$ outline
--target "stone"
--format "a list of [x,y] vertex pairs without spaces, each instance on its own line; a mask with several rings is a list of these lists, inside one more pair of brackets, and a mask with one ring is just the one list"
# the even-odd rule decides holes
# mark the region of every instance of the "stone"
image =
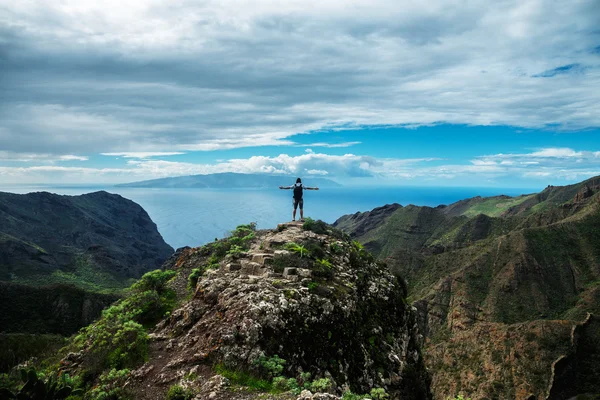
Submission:
[[288,267],[284,269],[283,276],[286,277],[292,275],[297,275],[297,268],[292,267]]
[[273,257],[273,255],[268,253],[255,253],[254,255],[253,253],[251,260],[262,265],[264,265],[269,262],[266,260],[271,260]]
[[241,259],[241,266],[240,273],[245,274],[253,276],[259,276],[263,275],[266,271],[266,270],[261,264],[251,261],[247,259],[243,259],[242,261]]
[[310,278],[312,274],[312,271],[308,269],[302,268],[298,268],[297,271],[297,275],[302,278]]
[[241,265],[238,263],[229,263],[225,265],[224,269],[226,272],[230,272],[237,271],[241,269]]

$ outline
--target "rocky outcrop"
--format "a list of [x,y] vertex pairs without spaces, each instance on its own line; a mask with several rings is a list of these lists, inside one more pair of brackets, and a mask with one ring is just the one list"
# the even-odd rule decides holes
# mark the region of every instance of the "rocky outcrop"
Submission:
[[[216,365],[232,370],[260,374],[261,361],[276,356],[286,361],[280,375],[290,378],[298,378],[308,371],[313,379],[326,378],[330,381],[329,394],[301,393],[300,399],[338,399],[343,392],[350,389],[356,393],[367,393],[373,388],[382,388],[394,399],[430,399],[428,377],[420,351],[421,336],[418,331],[414,311],[405,301],[406,289],[403,282],[389,273],[385,265],[377,262],[365,250],[339,233],[317,234],[294,224],[281,226],[278,230],[257,232],[247,251],[225,257],[216,268],[206,269],[193,289],[193,296],[158,325],[153,334],[149,361],[133,373],[132,385],[139,399],[159,399],[169,385],[177,383],[192,390],[198,399],[234,399],[275,398],[231,388],[228,381],[215,373],[212,367]],[[210,246],[196,249],[182,249],[166,266],[179,272],[172,285],[182,294],[183,284],[193,268],[202,268],[212,256]],[[297,398],[286,393],[274,397],[281,398]]]
[[120,278],[138,278],[144,273],[159,267],[174,251],[163,239],[146,212],[137,204],[120,196],[102,191],[78,196],[63,196],[42,192],[23,195],[0,192],[0,281],[44,281],[44,277],[59,269],[71,274],[84,264],[98,271]]

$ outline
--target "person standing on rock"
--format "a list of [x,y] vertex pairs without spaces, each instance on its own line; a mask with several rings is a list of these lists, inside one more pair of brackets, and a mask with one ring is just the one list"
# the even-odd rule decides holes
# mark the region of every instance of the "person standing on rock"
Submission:
[[297,209],[299,205],[300,211],[300,221],[304,223],[303,212],[303,190],[319,190],[319,187],[311,187],[303,186],[302,181],[301,183],[301,178],[297,178],[296,182],[293,186],[289,186],[285,187],[280,185],[279,189],[290,190],[288,189],[293,189],[293,217],[292,221],[295,221]]

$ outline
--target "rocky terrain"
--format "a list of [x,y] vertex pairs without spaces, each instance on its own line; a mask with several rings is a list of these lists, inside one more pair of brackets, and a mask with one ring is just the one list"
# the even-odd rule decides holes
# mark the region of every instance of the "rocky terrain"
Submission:
[[579,184],[563,187],[548,187],[543,192],[513,198],[506,196],[467,199],[448,206],[424,207],[392,205],[340,218],[334,225],[348,233],[389,264],[393,272],[407,278],[409,297],[419,311],[421,329],[426,335],[425,359],[432,374],[432,390],[436,400],[463,394],[472,398],[560,399],[586,393],[600,393],[600,363],[600,342],[590,333],[597,322],[589,313],[598,315],[600,305],[600,178],[594,178]]
[[[123,371],[119,385],[132,398],[144,400],[169,398],[176,390],[193,399],[338,399],[345,393],[347,398],[430,399],[429,379],[420,351],[422,336],[418,330],[414,309],[405,303],[406,289],[402,280],[389,273],[386,265],[377,261],[355,241],[320,222],[309,221],[305,225],[285,224],[272,231],[254,231],[252,225],[238,227],[229,238],[198,248],[182,248],[164,265],[164,271],[148,274],[133,289],[133,295],[105,311],[104,317],[81,332],[60,364],[60,369],[73,375],[100,375],[106,391],[115,390],[117,378],[107,384],[106,371],[112,367]],[[116,350],[100,340],[107,331],[110,337],[121,337],[122,326],[142,324],[148,333],[140,326],[119,358],[110,358]],[[133,311],[141,302],[135,299],[149,296],[149,287],[156,291],[158,304],[174,304],[165,316],[148,320],[148,309]],[[129,322],[122,319],[121,315],[131,315]],[[145,352],[141,357],[132,357],[139,352]],[[361,397],[350,393],[368,394]]]

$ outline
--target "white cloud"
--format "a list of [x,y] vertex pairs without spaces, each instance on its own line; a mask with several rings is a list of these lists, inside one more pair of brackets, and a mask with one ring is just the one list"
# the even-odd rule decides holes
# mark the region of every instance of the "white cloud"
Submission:
[[577,152],[572,149],[568,148],[546,148],[548,149],[543,149],[539,151],[534,152],[529,155],[532,157],[580,157],[583,155],[581,152]]
[[0,161],[27,162],[45,162],[52,163],[62,161],[88,161],[90,157],[84,156],[80,156],[67,154],[63,155],[46,154],[30,153],[23,153],[4,151],[0,151]]
[[52,183],[57,182],[84,183],[92,181],[99,183],[117,183],[165,177],[225,172],[281,174],[298,176],[309,175],[321,175],[351,183],[379,184],[436,182],[440,184],[450,184],[454,182],[486,182],[501,178],[523,178],[548,183],[558,180],[576,181],[600,174],[600,158],[596,157],[597,152],[585,151],[573,152],[582,155],[570,157],[556,156],[556,154],[571,154],[571,152],[555,152],[542,149],[533,153],[487,155],[472,160],[470,164],[442,164],[445,160],[434,158],[399,159],[389,158],[379,158],[355,154],[335,155],[311,152],[295,156],[284,154],[276,156],[258,156],[217,161],[213,164],[201,164],[153,159],[129,159],[124,168],[87,168],[51,165],[40,165],[25,167],[0,167],[0,183]]
[[[0,0],[0,40],[3,56],[3,90],[0,111],[0,147],[6,151],[60,154],[205,151],[257,146],[296,145],[291,135],[314,131],[355,129],[363,125],[416,126],[443,123],[475,125],[503,125],[564,130],[600,127],[600,67],[593,49],[597,47],[598,1],[555,2],[548,0],[467,1],[458,3],[439,0],[423,2],[395,0],[291,0],[283,2],[272,0],[210,0],[199,2],[138,1],[40,0],[36,2]],[[355,142],[313,144],[325,147],[352,146]]]
[[109,156],[129,158],[147,159],[149,158],[179,155],[186,154],[181,152],[119,152],[113,153],[100,153],[104,156]]
[[68,155],[62,155],[64,156],[59,156],[59,160],[64,161],[85,161],[89,160],[89,157],[84,156]]
[[353,142],[333,143],[328,143],[322,142],[312,143],[307,145],[299,144],[296,146],[307,146],[315,147],[336,148],[341,148],[350,147],[362,143],[358,141],[351,141]]
[[322,170],[311,169],[306,171],[308,174],[315,175],[327,175],[329,174],[328,171]]

